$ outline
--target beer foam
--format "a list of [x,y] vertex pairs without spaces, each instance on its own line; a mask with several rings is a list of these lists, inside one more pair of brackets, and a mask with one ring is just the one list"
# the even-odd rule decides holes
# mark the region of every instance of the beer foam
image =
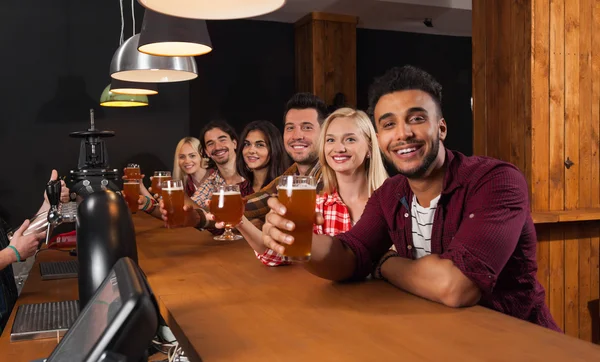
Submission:
[[219,195],[228,196],[237,195],[241,195],[241,193],[236,191],[226,191],[222,192],[220,191],[216,191],[218,192],[214,192],[213,195]]
[[277,189],[280,190],[316,190],[316,186],[305,184],[302,184],[298,185],[293,185],[291,188],[287,186],[277,186]]
[[164,187],[163,186],[162,191],[168,191],[166,192],[174,191],[178,191],[183,190],[183,187]]

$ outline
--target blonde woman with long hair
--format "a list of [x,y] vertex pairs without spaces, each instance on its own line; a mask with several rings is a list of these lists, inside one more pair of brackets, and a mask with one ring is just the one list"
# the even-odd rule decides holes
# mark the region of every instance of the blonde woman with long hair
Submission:
[[196,190],[215,169],[208,168],[208,162],[202,158],[202,151],[200,141],[194,137],[184,137],[177,145],[174,157],[173,173],[172,176],[173,180],[180,180],[184,182],[186,194],[191,197]]
[[[342,108],[333,112],[324,122],[319,139],[318,152],[323,174],[324,186],[323,193],[317,196],[316,211],[321,213],[324,218],[324,225],[314,225],[314,233],[333,236],[348,231],[359,219],[372,192],[383,184],[388,177],[379,148],[376,133],[368,116],[362,111],[349,108]],[[261,232],[248,222],[244,222],[236,227],[253,248],[259,260],[265,265],[274,266],[288,264],[288,260],[283,256],[263,246],[261,238]]]
[[[176,147],[172,175],[172,179],[183,181],[185,193],[189,197],[186,197],[186,204],[191,204],[193,203],[189,198],[215,169],[208,168],[208,164],[202,157],[202,152],[200,142],[196,137],[185,137],[179,141]],[[159,210],[156,206],[158,205],[152,194],[140,183],[140,209],[158,218],[161,218]]]

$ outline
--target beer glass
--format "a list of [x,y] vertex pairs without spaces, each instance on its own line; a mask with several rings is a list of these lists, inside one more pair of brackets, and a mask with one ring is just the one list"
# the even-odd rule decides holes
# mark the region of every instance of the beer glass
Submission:
[[131,164],[127,164],[127,165],[124,171],[125,171],[125,178],[128,179],[141,179],[141,174],[140,167],[138,164],[130,163]]
[[125,194],[125,199],[130,210],[132,214],[136,213],[139,207],[138,201],[140,194],[140,179],[125,179],[123,185],[123,191]]
[[162,183],[162,182],[167,181],[172,179],[170,171],[155,171],[151,182],[152,194],[157,195],[155,194],[161,195]]
[[214,216],[216,222],[223,222],[225,225],[225,231],[222,235],[214,237],[215,240],[237,240],[242,239],[242,236],[234,234],[231,229],[241,222],[244,213],[245,205],[241,195],[240,190],[238,185],[227,185],[223,186],[217,186],[213,191],[210,206],[210,211]]
[[295,227],[293,231],[284,231],[295,239],[292,245],[285,245],[285,250],[284,255],[288,257],[292,262],[304,262],[310,260],[311,254],[313,227],[316,202],[316,183],[314,177],[310,176],[281,176],[278,187],[278,199],[286,208],[286,213],[284,217],[294,223]]
[[185,211],[183,210],[184,202],[184,191],[183,182],[180,180],[168,180],[161,183],[161,196],[163,200],[164,206],[167,212],[167,225],[170,227],[174,227],[183,226],[185,221]]

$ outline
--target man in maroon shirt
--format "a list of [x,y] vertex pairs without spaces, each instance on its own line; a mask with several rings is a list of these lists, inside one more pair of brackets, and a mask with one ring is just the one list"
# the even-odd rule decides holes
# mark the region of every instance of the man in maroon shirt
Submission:
[[[372,195],[366,206],[362,217],[350,231],[334,238],[324,235],[313,235],[311,261],[305,264],[306,269],[317,276],[332,280],[364,279],[369,273],[415,295],[453,307],[481,305],[542,326],[559,331],[545,303],[545,292],[536,279],[536,233],[529,211],[527,182],[521,172],[513,165],[486,157],[469,157],[446,149],[443,143],[447,134],[447,126],[441,111],[441,87],[431,75],[415,67],[405,66],[390,70],[372,85],[369,94],[370,111],[377,130],[381,150],[388,160],[394,164],[400,175],[389,179]],[[284,218],[286,208],[273,197],[269,202],[271,211],[263,228],[263,243],[281,254],[294,239],[284,231],[293,229],[293,223]],[[394,244],[396,251],[389,250]]]

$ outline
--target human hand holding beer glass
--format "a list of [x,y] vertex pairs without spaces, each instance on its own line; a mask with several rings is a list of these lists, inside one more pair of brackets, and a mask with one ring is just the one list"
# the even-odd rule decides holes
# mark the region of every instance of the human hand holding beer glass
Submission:
[[166,180],[161,185],[161,194],[162,198],[161,207],[166,210],[167,224],[168,228],[184,226],[185,221],[184,200],[184,193],[183,182],[180,180]]
[[311,256],[313,225],[315,221],[316,187],[316,180],[310,176],[281,176],[278,187],[278,198],[268,200],[271,211],[267,216],[266,222],[263,228],[263,241],[266,246],[288,257],[291,262],[304,262],[309,261]]
[[214,216],[214,221],[224,223],[225,231],[222,235],[213,237],[216,240],[237,240],[242,239],[242,236],[234,234],[231,230],[233,228],[242,221],[242,217],[244,213],[245,205],[241,195],[240,190],[238,185],[226,185],[224,186],[217,186],[213,192],[210,204],[210,211]]
[[162,187],[162,183],[164,182],[172,179],[171,172],[169,171],[155,171],[153,176],[151,178],[151,185],[150,190],[149,190],[156,199],[160,198],[161,194]]

